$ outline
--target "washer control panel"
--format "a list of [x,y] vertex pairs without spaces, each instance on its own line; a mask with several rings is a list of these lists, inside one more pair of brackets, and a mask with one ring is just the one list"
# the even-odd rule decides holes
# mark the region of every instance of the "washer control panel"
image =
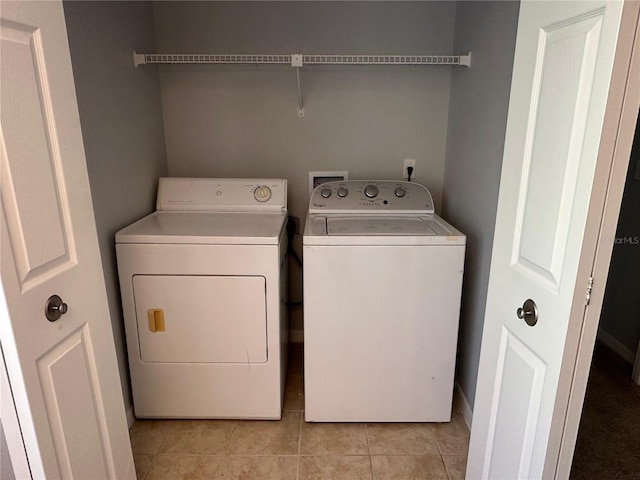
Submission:
[[228,179],[206,178],[167,178],[160,178],[156,209],[166,211],[225,211],[282,210],[287,208],[287,179]]
[[386,213],[391,212],[398,213],[427,214],[434,213],[433,201],[430,193],[427,188],[420,184],[404,181],[353,180],[345,181],[327,182],[315,188],[311,196],[309,208],[309,213]]

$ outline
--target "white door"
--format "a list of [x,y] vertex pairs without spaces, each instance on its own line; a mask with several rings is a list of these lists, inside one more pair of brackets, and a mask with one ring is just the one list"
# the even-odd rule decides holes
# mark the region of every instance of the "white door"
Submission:
[[[98,246],[82,140],[63,11],[61,2],[3,2],[0,9],[0,191],[2,204],[0,241],[2,285],[7,299],[10,321],[0,321],[0,337],[33,478],[122,479],[135,477]],[[55,293],[68,305],[68,311],[55,322],[45,318],[45,301]]]
[[[534,479],[542,476],[573,295],[576,288],[586,291],[587,285],[575,285],[622,8],[622,2],[542,2],[523,0],[520,10],[495,234],[466,478]],[[535,302],[538,314],[537,324],[530,326],[524,321],[533,318],[525,313],[534,309],[522,306],[528,298]],[[525,318],[518,318],[517,309],[523,307]]]

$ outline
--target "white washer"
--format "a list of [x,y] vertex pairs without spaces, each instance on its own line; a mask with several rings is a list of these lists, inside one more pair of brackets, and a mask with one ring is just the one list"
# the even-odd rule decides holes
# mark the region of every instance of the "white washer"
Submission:
[[157,211],[116,233],[116,247],[135,414],[138,418],[234,418],[277,419],[281,417],[286,368],[287,332],[285,299],[286,293],[286,257],[287,181],[280,179],[210,179],[162,178],[159,183]]
[[349,181],[323,184],[312,193],[303,239],[305,420],[313,422],[450,422],[466,236],[434,214],[432,197],[425,187],[415,183],[391,181]]

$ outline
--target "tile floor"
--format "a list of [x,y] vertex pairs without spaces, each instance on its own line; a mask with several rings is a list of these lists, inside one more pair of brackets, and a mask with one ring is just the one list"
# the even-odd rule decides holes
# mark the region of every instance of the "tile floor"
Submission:
[[452,480],[463,479],[469,438],[469,432],[460,411],[455,407],[451,423],[433,424],[396,424],[306,423],[303,418],[304,414],[302,350],[298,345],[291,349],[283,416],[281,421],[203,420],[137,420],[130,433],[138,480],[220,479],[231,480],[394,480],[435,479]]

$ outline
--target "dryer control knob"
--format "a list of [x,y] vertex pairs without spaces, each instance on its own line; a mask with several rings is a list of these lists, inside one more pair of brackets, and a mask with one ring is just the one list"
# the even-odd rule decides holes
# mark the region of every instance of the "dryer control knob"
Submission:
[[368,184],[370,185],[365,186],[364,191],[365,195],[369,198],[374,198],[378,195],[379,191],[378,187],[372,184]]
[[348,194],[348,189],[344,187],[340,187],[337,191],[337,195],[340,197],[346,197]]
[[404,187],[400,186],[395,189],[395,196],[400,198],[404,197],[406,193],[406,189]]
[[332,192],[331,191],[329,188],[323,188],[320,193],[323,198],[328,198],[330,197]]
[[254,191],[254,198],[259,202],[264,202],[268,201],[271,197],[272,193],[270,188],[266,186],[258,186]]

